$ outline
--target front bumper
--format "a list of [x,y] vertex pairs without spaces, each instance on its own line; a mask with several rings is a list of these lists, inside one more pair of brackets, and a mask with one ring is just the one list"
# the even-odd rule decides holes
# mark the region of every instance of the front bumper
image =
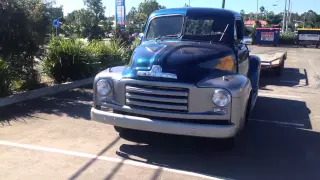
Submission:
[[181,135],[193,136],[215,138],[227,138],[232,137],[236,135],[237,129],[236,125],[232,124],[228,125],[223,125],[201,124],[189,123],[181,122],[177,122],[158,120],[156,118],[152,119],[148,118],[133,116],[118,114],[110,112],[103,111],[93,108],[91,110],[91,119],[100,122],[120,127],[131,129],[154,132],[170,134]]

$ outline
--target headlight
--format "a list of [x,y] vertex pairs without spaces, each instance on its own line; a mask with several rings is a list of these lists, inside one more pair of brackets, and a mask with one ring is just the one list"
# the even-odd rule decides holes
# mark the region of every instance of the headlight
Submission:
[[229,92],[225,90],[221,89],[217,90],[215,90],[212,97],[212,102],[216,105],[220,107],[223,107],[229,104],[231,100],[231,96]]
[[97,87],[97,93],[100,95],[108,95],[111,91],[111,85],[109,81],[104,79],[102,79],[98,81],[96,85]]

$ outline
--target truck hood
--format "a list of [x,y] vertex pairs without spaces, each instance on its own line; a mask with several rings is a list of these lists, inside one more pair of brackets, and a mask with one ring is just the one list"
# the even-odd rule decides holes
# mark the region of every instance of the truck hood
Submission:
[[[215,44],[199,42],[163,42],[159,43],[155,42],[147,42],[137,47],[134,52],[130,64],[122,71],[122,77],[142,80],[163,81],[172,81],[186,83],[196,83],[204,78],[209,76],[213,78],[234,74],[235,72],[235,59],[234,51],[228,46],[221,44]],[[155,64],[161,67],[163,73],[170,73],[176,75],[177,79],[159,77],[141,76],[136,72],[141,71],[149,72]],[[227,66],[222,64],[222,59],[226,58],[227,56],[231,62],[229,61],[226,69],[220,66]]]

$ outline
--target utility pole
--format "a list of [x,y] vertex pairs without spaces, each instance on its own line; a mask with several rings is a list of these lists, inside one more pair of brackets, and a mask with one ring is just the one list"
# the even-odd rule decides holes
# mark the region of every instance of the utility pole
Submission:
[[287,0],[285,0],[285,7],[283,15],[283,23],[282,30],[285,31],[286,31],[286,18],[287,4]]
[[290,0],[287,1],[289,1],[288,6],[287,12],[286,15],[286,33],[288,30],[288,24],[290,20],[289,18],[290,4]]
[[225,6],[225,0],[222,0],[222,7],[224,10]]
[[259,4],[258,6],[259,3],[258,0],[257,1],[257,9],[256,20],[258,20],[259,6],[258,8]]
[[291,23],[292,7],[292,2],[293,1],[289,0],[289,23]]

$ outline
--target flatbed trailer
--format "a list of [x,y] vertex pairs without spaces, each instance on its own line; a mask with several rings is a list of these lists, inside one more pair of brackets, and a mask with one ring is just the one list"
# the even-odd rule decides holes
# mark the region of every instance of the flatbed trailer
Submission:
[[267,69],[272,69],[275,73],[277,76],[281,76],[283,72],[285,63],[285,61],[287,58],[287,51],[282,51],[280,52],[275,52],[261,53],[253,54],[259,57],[260,57],[261,63],[261,68],[262,70]]

